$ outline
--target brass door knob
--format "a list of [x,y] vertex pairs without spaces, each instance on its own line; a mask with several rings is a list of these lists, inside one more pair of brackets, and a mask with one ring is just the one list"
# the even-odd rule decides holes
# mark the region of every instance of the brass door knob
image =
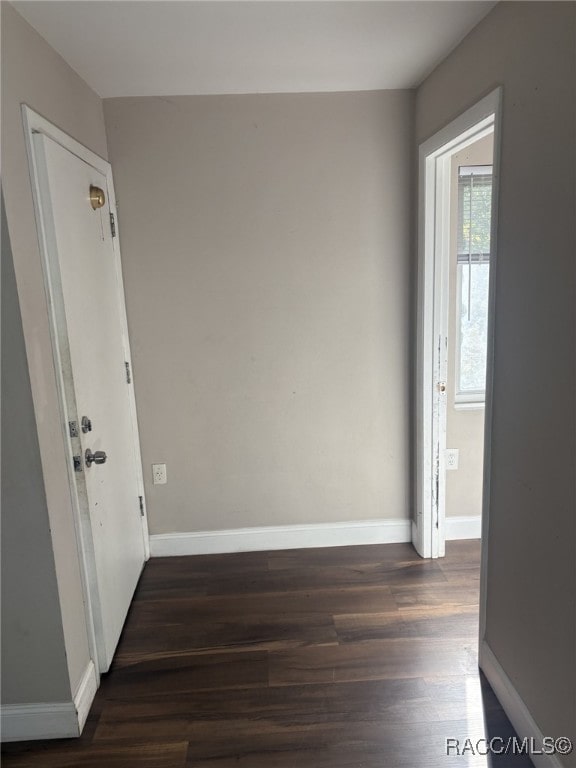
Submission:
[[89,196],[92,207],[95,210],[104,206],[105,204],[105,195],[103,190],[97,186],[91,185],[90,190]]

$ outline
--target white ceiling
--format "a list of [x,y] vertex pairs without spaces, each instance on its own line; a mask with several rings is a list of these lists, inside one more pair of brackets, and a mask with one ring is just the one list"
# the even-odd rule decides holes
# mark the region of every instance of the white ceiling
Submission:
[[346,0],[255,1],[123,0],[24,0],[13,3],[18,12],[45,38],[101,97],[165,95],[368,90],[415,87],[496,3],[453,0],[447,2],[400,0],[393,2]]

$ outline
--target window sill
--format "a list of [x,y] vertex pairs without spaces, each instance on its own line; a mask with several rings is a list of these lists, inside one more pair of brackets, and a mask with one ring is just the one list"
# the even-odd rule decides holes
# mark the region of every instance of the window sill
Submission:
[[480,402],[454,402],[454,409],[464,411],[485,410],[485,402],[484,401]]

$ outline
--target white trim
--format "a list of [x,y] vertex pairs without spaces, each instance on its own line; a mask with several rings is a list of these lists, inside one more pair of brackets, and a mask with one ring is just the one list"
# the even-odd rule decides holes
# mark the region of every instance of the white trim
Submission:
[[1,738],[2,742],[37,740],[41,739],[78,737],[80,733],[77,714],[74,704],[71,700],[70,702],[37,703],[1,706]]
[[95,666],[92,659],[87,666],[78,687],[74,701],[7,705],[1,706],[1,742],[49,739],[73,738],[81,735],[92,703],[98,687],[98,681]]
[[483,401],[481,402],[478,401],[474,402],[456,402],[453,404],[453,408],[458,411],[477,411],[485,409],[485,402]]
[[94,662],[91,660],[87,666],[74,697],[74,705],[77,715],[79,730],[80,734],[83,729],[90,710],[91,705],[97,692],[99,682],[97,676]]
[[150,537],[151,557],[209,554],[320,547],[370,544],[411,542],[411,521],[407,519],[383,519],[374,520],[263,527],[181,533],[157,534]]
[[[496,204],[498,178],[499,122],[501,88],[497,88],[421,145],[419,149],[418,291],[416,390],[416,485],[415,494],[416,504],[413,537],[414,546],[422,557],[441,557],[444,553],[445,529],[445,484],[444,457],[446,393],[437,384],[446,380],[448,322],[447,299],[447,259],[441,256],[447,249],[449,222],[448,183],[451,155],[495,131],[494,180],[494,212],[492,218],[491,263],[494,264]],[[486,420],[491,420],[489,395],[487,391]],[[491,353],[491,334],[492,322],[490,317],[488,358]],[[491,268],[491,312],[493,308],[493,272]],[[491,386],[491,378],[487,375],[487,388]]]
[[[525,703],[486,642],[481,643],[479,664],[501,705],[513,726],[520,740],[525,738],[532,739],[535,746],[540,747],[544,736],[557,737],[564,734],[543,734],[532,716]],[[561,762],[556,755],[533,754],[529,756],[536,768],[562,768]]]
[[[488,119],[490,122],[485,125],[491,124],[493,116],[500,104],[501,86],[499,86],[444,127],[421,144],[421,151],[425,156],[435,153],[453,153],[456,147],[460,150],[482,138],[481,132],[483,127],[482,123]],[[463,144],[461,135],[471,130],[475,131],[468,142]],[[488,130],[483,133],[484,137],[492,131]]]
[[447,516],[445,522],[446,540],[481,539],[481,515],[477,516]]
[[473,407],[483,407],[485,402],[485,391],[475,390],[477,391],[457,392],[454,397],[454,406],[465,406],[469,405]]

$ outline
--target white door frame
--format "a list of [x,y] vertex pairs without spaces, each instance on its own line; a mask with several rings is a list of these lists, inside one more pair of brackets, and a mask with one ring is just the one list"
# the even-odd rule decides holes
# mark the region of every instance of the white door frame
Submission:
[[[482,531],[482,570],[485,574],[489,513],[490,461],[492,412],[494,278],[496,271],[496,217],[498,206],[498,190],[500,147],[500,123],[502,91],[500,86],[419,146],[419,182],[417,340],[416,393],[416,506],[412,540],[421,557],[434,558],[445,556],[445,486],[446,400],[445,384],[447,375],[449,282],[450,198],[449,184],[451,159],[454,154],[494,131],[493,198],[491,239],[485,428]],[[485,589],[483,584],[481,598],[481,625],[483,621]]]
[[[91,656],[99,679],[98,654],[99,640],[94,619],[95,592],[96,588],[95,561],[86,492],[81,486],[82,478],[73,470],[73,456],[68,430],[69,414],[76,412],[74,390],[64,313],[62,290],[57,256],[48,249],[43,212],[49,201],[43,199],[39,182],[39,172],[33,138],[33,134],[42,133],[97,170],[106,177],[109,206],[117,224],[116,206],[111,165],[27,106],[22,104],[22,112],[28,157],[35,214],[49,314],[49,320],[53,359],[58,393],[59,414],[64,446],[67,458],[67,472],[56,478],[57,482],[67,489],[72,501],[76,539],[81,570],[86,624]],[[133,441],[137,470],[138,493],[143,499],[144,513],[141,519],[145,558],[150,556],[145,497],[134,390],[133,385],[129,390],[129,406],[133,432]],[[121,330],[125,359],[132,366],[125,308],[118,231],[113,243],[118,291],[121,296]]]

